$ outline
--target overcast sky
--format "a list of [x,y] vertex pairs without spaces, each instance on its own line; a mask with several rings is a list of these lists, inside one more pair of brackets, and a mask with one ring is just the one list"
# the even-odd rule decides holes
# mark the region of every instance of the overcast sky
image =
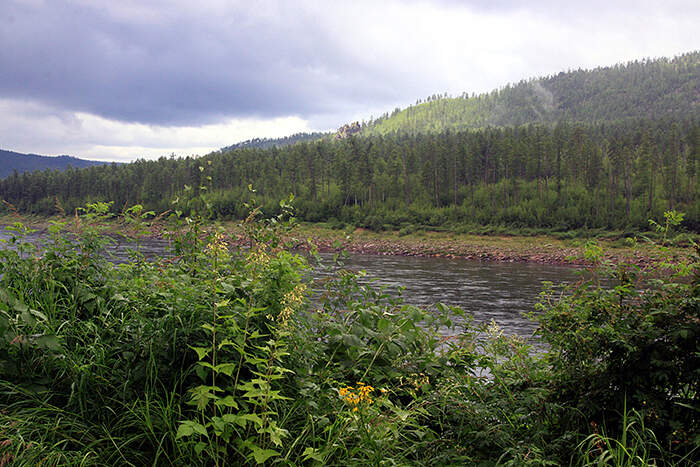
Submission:
[[619,1],[509,0],[344,1],[126,0],[0,0],[0,148],[42,154],[68,154],[83,158],[124,161],[168,155],[198,155],[253,137],[279,137],[302,131],[334,129],[349,121],[367,119],[435,93],[486,92],[511,82],[577,68],[589,68],[649,57],[671,56],[700,49],[700,0]]

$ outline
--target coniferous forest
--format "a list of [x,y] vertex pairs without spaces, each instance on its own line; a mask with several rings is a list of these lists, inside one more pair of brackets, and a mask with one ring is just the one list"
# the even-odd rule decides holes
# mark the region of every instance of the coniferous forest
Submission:
[[336,220],[376,229],[413,224],[436,226],[469,223],[564,230],[582,228],[640,228],[669,209],[686,212],[686,226],[697,230],[700,224],[698,162],[700,155],[700,130],[697,120],[634,120],[612,124],[531,124],[514,127],[418,134],[393,133],[382,136],[353,136],[340,140],[327,139],[280,148],[259,149],[249,148],[213,153],[201,158],[162,158],[156,161],[141,160],[134,163],[15,175],[0,181],[0,196],[22,211],[44,214],[56,213],[57,205],[69,212],[87,202],[112,200],[116,209],[136,203],[160,212],[170,209],[172,200],[194,196],[201,185],[208,188],[214,214],[220,218],[243,217],[249,188],[252,184],[266,211],[274,215],[278,200],[295,193],[299,218],[309,221]]
[[692,52],[669,59],[644,60],[587,70],[563,72],[543,78],[526,80],[478,96],[465,93],[454,98],[444,94],[432,95],[403,110],[397,109],[390,115],[384,114],[371,123],[367,133],[380,134],[400,130],[415,132],[441,131],[447,129],[472,129],[490,126],[514,126],[537,122],[552,124],[562,120],[572,122],[609,122],[639,118],[660,118],[698,115],[699,52]]

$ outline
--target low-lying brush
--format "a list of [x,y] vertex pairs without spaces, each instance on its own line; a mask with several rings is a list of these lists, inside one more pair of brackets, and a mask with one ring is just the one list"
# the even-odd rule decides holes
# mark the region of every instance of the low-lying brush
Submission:
[[[255,206],[244,224],[250,247],[231,251],[223,231],[204,229],[201,219],[172,214],[172,256],[147,262],[135,252],[132,262],[116,265],[104,258],[109,239],[99,228],[107,205],[94,203],[72,225],[57,223],[42,250],[23,240],[28,231],[20,223],[10,228],[6,248],[0,251],[0,466],[13,465],[550,465],[595,465],[601,459],[617,465],[628,465],[618,451],[633,444],[636,453],[660,465],[686,465],[698,459],[698,385],[700,381],[700,300],[697,255],[672,267],[662,279],[647,283],[644,272],[629,267],[600,265],[598,272],[569,292],[545,290],[539,309],[540,336],[550,350],[537,354],[521,339],[503,335],[495,324],[475,328],[461,310],[440,305],[431,313],[403,303],[400,299],[358,281],[357,275],[338,266],[335,276],[310,285],[307,259],[289,251],[279,241],[290,226],[291,207],[283,202],[279,217],[264,220]],[[143,214],[134,209],[126,216],[133,225]],[[614,278],[600,280],[608,268]]]

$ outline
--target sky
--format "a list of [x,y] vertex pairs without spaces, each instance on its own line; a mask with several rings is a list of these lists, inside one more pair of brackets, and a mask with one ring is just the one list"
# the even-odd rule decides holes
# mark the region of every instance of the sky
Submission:
[[432,94],[485,93],[513,82],[579,68],[592,68],[644,58],[668,57],[700,49],[700,0],[589,0],[585,2],[557,0],[385,0],[274,0],[1,0],[0,5],[0,149],[50,155],[66,154],[88,159],[122,161],[170,156],[202,155],[225,146],[256,137],[280,137],[300,132],[333,130],[349,122],[367,120]]

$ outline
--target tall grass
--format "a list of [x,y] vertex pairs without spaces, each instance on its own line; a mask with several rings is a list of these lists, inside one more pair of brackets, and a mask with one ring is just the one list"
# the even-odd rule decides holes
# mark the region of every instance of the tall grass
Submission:
[[[201,218],[186,218],[176,213],[168,223],[174,256],[147,262],[135,255],[131,263],[114,265],[102,255],[110,240],[102,227],[109,206],[95,202],[71,222],[56,224],[41,251],[22,239],[29,233],[20,223],[10,227],[7,248],[0,251],[0,465],[425,465],[543,465],[654,462],[680,465],[696,460],[697,430],[697,338],[697,257],[684,264],[685,279],[670,277],[644,295],[622,283],[611,291],[588,286],[558,297],[543,294],[541,332],[551,349],[546,355],[533,353],[524,341],[503,335],[496,326],[474,328],[461,310],[441,305],[431,313],[409,305],[379,289],[359,283],[357,274],[338,266],[336,275],[313,286],[306,280],[307,259],[285,249],[280,234],[289,231],[291,207],[283,202],[280,216],[266,220],[254,205],[244,225],[250,248],[230,250],[225,232],[206,227]],[[627,385],[619,376],[649,370],[653,385],[632,378]],[[139,209],[127,213],[128,228],[138,230]],[[631,406],[614,395],[624,382]],[[596,420],[605,429],[597,433],[590,422]],[[323,290],[312,300],[310,289]]]
[[653,431],[645,426],[645,417],[639,412],[635,410],[628,412],[625,404],[622,415],[621,433],[616,437],[607,436],[604,426],[599,434],[595,425],[596,432],[590,435],[579,445],[581,465],[586,466],[612,465],[617,466],[664,465],[663,451]]

